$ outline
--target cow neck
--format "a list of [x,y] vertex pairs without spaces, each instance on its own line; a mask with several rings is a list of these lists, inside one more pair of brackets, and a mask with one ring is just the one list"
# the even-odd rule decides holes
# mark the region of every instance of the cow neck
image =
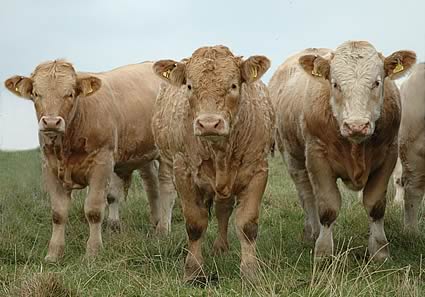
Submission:
[[48,136],[41,136],[43,139],[43,151],[46,156],[48,161],[53,157],[56,164],[57,170],[57,176],[63,183],[66,188],[73,188],[74,184],[72,180],[72,167],[69,163],[70,157],[72,153],[72,146],[81,122],[81,114],[79,110],[77,105],[74,115],[71,120],[67,126],[64,135],[57,135],[52,137]]
[[224,141],[215,143],[209,142],[203,146],[208,153],[208,158],[213,161],[215,170],[215,182],[214,186],[217,198],[218,199],[225,199],[230,197],[233,190],[233,187],[242,161],[242,157],[249,148],[253,125],[255,125],[254,119],[250,119],[249,115],[255,113],[250,113],[248,109],[249,104],[241,104],[240,109],[234,119],[234,122],[228,138]]
[[367,172],[365,147],[365,144],[357,144],[351,143],[350,158],[351,163],[349,167],[351,169],[349,173],[350,178],[355,187],[363,187],[367,180],[367,176],[368,176]]
[[340,134],[339,126],[335,117],[332,112],[331,107],[328,100],[325,100],[326,96],[323,96],[322,100],[317,100],[313,102],[304,114],[308,130],[311,135],[318,139],[326,155],[330,155],[330,159],[339,160],[338,163],[343,166],[345,172],[353,184],[357,187],[365,183],[368,175],[367,168],[366,148],[365,143],[358,144],[352,143]]

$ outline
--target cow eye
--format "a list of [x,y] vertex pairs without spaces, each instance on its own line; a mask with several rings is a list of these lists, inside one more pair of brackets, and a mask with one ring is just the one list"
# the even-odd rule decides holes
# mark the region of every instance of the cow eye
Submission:
[[187,86],[188,90],[192,90],[192,87],[189,83]]
[[237,89],[237,85],[236,84],[232,84],[231,87],[233,90]]
[[373,89],[374,89],[380,86],[381,82],[378,80],[377,80],[373,83],[372,88]]
[[67,94],[66,93],[65,98],[72,98],[73,96],[73,94],[71,93]]
[[34,91],[32,95],[34,95],[32,96],[36,98],[40,97],[38,93]]
[[337,90],[340,91],[340,87],[339,84],[334,81],[333,83],[332,81],[332,88]]

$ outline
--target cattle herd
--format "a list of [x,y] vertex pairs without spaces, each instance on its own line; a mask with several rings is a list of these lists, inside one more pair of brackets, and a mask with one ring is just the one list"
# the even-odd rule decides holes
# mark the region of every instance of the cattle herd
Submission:
[[[86,250],[87,257],[94,257],[102,248],[102,223],[108,206],[107,225],[114,230],[120,229],[119,204],[127,195],[133,171],[139,171],[150,205],[151,222],[157,234],[170,233],[173,204],[177,195],[181,203],[188,239],[188,251],[184,267],[184,280],[189,281],[205,277],[201,244],[208,225],[209,209],[214,205],[218,226],[218,234],[213,246],[215,254],[228,251],[228,220],[235,208],[236,233],[241,245],[240,274],[249,279],[255,278],[258,265],[256,246],[261,201],[268,181],[268,156],[275,146],[281,154],[296,188],[305,216],[303,239],[315,241],[314,256],[318,259],[332,255],[334,248],[332,230],[341,208],[341,195],[337,185],[338,178],[350,189],[363,192],[362,201],[369,219],[368,252],[373,259],[382,260],[390,255],[384,228],[387,186],[399,156],[403,175],[397,180],[404,188],[404,219],[406,232],[418,232],[419,209],[425,190],[425,64],[416,64],[416,53],[404,49],[385,57],[366,41],[347,41],[335,49],[309,48],[290,57],[276,70],[267,87],[260,79],[270,66],[269,58],[258,55],[246,59],[235,55],[225,46],[202,47],[180,61],[166,60],[129,65],[101,73],[76,72],[72,64],[62,60],[49,61],[38,65],[29,77],[13,76],[5,81],[6,88],[16,95],[31,100],[34,104],[38,121],[44,185],[50,197],[52,213],[52,234],[45,261],[56,262],[64,255],[65,229],[73,190],[89,187],[83,208],[90,229]],[[394,80],[407,74],[411,74],[399,90]]]

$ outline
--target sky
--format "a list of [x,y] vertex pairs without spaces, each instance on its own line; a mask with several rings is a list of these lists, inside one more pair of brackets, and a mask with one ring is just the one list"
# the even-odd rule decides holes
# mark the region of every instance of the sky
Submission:
[[290,55],[309,47],[320,47],[335,48],[346,40],[367,40],[386,56],[400,49],[410,49],[416,51],[419,61],[425,61],[425,0],[374,0],[355,0],[351,1],[331,0],[314,1],[288,0],[275,1],[183,0],[176,1],[84,0],[61,1],[57,0],[27,0],[11,1],[1,0],[0,19],[0,150],[18,150],[38,147],[37,124],[34,108],[31,101],[19,98],[9,93],[4,87],[3,81],[16,74],[28,76],[39,63],[63,57],[73,63],[77,71],[105,71],[123,65],[145,61],[171,58],[177,60],[191,55],[194,50],[202,46],[221,44],[228,46],[235,54],[247,57],[256,54],[266,55],[273,63],[263,79],[266,83],[280,64]]

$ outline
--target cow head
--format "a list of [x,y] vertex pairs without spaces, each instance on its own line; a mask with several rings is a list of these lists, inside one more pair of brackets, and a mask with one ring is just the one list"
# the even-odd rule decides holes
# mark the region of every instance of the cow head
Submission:
[[169,60],[162,60],[155,63],[153,67],[156,74],[170,84],[183,88],[184,95],[188,100],[193,118],[193,131],[194,135],[213,141],[225,139],[232,129],[232,123],[237,114],[241,100],[242,84],[249,84],[260,79],[270,66],[270,62],[265,56],[253,56],[245,60],[240,57],[234,56],[228,48],[223,46],[201,47],[193,53],[191,57],[180,62]]
[[309,74],[318,79],[326,79],[330,85],[330,103],[333,114],[339,124],[341,135],[356,143],[360,143],[373,134],[376,122],[380,116],[384,97],[384,78],[397,79],[416,63],[416,54],[411,51],[398,51],[386,57],[376,51],[372,45],[364,41],[348,41],[339,46],[333,53],[326,57],[314,55],[304,55],[299,58],[300,66]]
[[98,78],[88,75],[78,75],[70,63],[60,60],[56,60],[40,64],[36,68],[30,77],[18,76],[13,76],[5,81],[5,85],[7,89],[16,95],[33,101],[39,123],[39,130],[42,134],[52,136],[65,133],[66,127],[72,120],[80,97],[90,96],[100,88],[102,82]]

